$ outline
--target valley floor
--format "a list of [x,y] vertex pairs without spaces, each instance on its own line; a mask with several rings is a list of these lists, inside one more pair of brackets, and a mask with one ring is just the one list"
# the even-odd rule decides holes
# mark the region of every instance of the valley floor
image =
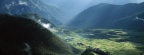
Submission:
[[94,48],[98,48],[106,52],[109,52],[110,54],[111,55],[144,55],[144,32],[139,32],[126,30],[118,29],[86,29],[84,30],[72,30],[74,31],[65,30],[57,32],[55,32],[57,36],[58,36],[65,41],[71,45],[83,51],[85,50],[87,46],[90,46]]

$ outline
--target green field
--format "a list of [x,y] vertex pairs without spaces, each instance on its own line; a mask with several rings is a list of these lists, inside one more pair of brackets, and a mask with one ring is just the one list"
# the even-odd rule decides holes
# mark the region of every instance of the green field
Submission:
[[[131,31],[127,30],[115,29],[89,29],[85,30],[75,30],[69,31],[71,30],[66,30],[62,32],[58,32],[60,33],[56,35],[58,36],[65,41],[76,48],[77,48],[83,51],[86,49],[86,46],[90,46],[94,48],[99,48],[104,51],[107,52],[111,53],[109,54],[112,55],[144,55],[144,33],[142,32]],[[79,45],[78,43],[82,43],[84,45]],[[95,55],[94,53],[93,55]]]

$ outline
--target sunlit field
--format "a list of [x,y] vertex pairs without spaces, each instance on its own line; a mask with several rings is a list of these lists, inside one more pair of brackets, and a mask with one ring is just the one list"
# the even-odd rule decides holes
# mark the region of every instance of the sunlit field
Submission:
[[110,54],[111,55],[144,55],[144,47],[143,43],[144,45],[144,40],[141,39],[144,39],[144,34],[141,33],[143,32],[138,32],[125,30],[117,29],[90,29],[88,30],[76,30],[70,31],[66,30],[62,32],[57,33],[58,36],[65,41],[75,47],[83,51],[85,50],[87,46],[90,46],[94,48],[98,48],[106,52],[109,52]]

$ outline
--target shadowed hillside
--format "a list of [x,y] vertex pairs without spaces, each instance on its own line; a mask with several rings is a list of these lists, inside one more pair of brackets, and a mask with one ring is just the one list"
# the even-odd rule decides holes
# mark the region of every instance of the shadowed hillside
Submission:
[[76,49],[69,46],[69,45],[62,41],[52,33],[48,30],[39,24],[34,21],[32,21],[32,20],[20,17],[16,17],[7,15],[0,15],[0,55],[74,55],[74,54],[73,50],[77,50]]

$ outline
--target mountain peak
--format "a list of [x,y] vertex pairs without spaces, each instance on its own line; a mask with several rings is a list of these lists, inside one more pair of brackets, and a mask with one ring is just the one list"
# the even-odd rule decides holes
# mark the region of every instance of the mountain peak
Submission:
[[[57,26],[62,24],[59,20],[59,18],[62,18],[62,15],[60,9],[58,8],[54,5],[47,4],[42,1],[38,0],[9,0],[11,1],[7,0],[2,0],[2,3],[0,3],[0,14],[8,14],[13,15],[17,14],[30,13],[35,13],[43,17],[53,23]],[[7,2],[8,1],[10,2]]]

